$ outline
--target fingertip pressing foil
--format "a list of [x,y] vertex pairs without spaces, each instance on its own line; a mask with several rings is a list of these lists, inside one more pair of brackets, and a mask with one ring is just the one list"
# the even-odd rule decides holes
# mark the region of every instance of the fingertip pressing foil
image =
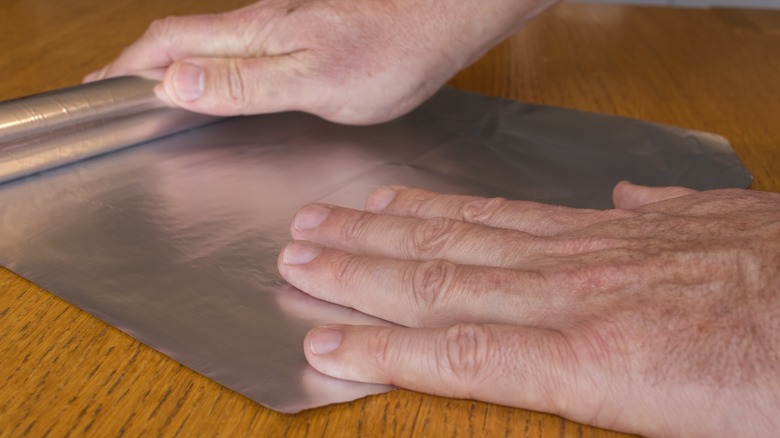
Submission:
[[[315,201],[362,209],[366,195],[377,186],[403,184],[443,192],[507,197],[580,207],[610,208],[613,184],[625,179],[647,185],[682,185],[699,189],[748,186],[751,178],[723,137],[617,117],[528,104],[445,89],[407,116],[380,125],[353,127],[336,125],[306,114],[288,113],[228,119],[0,185],[0,263],[10,269],[196,371],[275,410],[290,412],[353,399],[392,388],[333,379],[318,373],[307,364],[302,345],[307,330],[319,324],[389,324],[355,310],[320,301],[286,284],[276,270],[278,252],[290,240],[289,223],[298,208]],[[6,180],[192,126],[178,120],[151,97],[151,83],[124,79],[96,85],[70,102],[56,92],[35,109],[18,101],[3,104],[0,120],[4,131],[0,160]]]
[[153,89],[157,82],[138,77],[119,77],[50,92],[0,103],[0,183],[54,168],[199,126],[214,120],[215,118],[167,107],[156,96]]

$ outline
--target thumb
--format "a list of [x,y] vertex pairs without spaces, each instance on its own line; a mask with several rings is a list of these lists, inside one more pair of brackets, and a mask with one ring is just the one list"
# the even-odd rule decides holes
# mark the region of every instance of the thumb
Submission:
[[[496,325],[480,325],[462,324],[447,328],[427,329],[414,329],[398,327],[354,326],[327,326],[312,329],[305,338],[305,354],[310,364],[321,373],[342,379],[394,385],[422,392],[451,397],[475,399],[548,412],[561,413],[561,406],[567,406],[562,388],[573,388],[571,367],[575,361],[559,335],[545,330]],[[579,398],[579,406],[588,406]]]
[[613,188],[613,201],[615,208],[627,210],[634,209],[654,203],[687,195],[698,192],[695,190],[679,186],[661,187],[653,187],[637,185],[631,183],[627,181],[621,181]]
[[308,80],[295,73],[301,70],[301,60],[285,55],[278,56],[251,58],[193,58],[178,60],[170,65],[161,84],[156,90],[159,97],[171,105],[202,113],[221,116],[268,113],[292,110],[311,110],[313,103],[311,98],[313,94],[306,90]]

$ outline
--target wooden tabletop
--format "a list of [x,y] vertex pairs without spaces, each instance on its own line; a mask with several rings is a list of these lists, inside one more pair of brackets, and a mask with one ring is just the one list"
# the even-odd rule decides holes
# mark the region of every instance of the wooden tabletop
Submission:
[[[193,372],[5,269],[0,268],[0,436],[170,436],[394,435],[407,436],[616,436],[620,435],[572,423],[553,416],[477,402],[439,398],[402,390],[292,415],[277,414]],[[624,115],[718,133],[730,139],[736,151],[755,177],[753,188],[780,192],[780,12],[737,10],[703,10],[604,5],[562,4],[540,17],[452,81],[455,86],[484,93],[538,103]],[[220,11],[246,4],[247,0],[111,0],[5,0],[0,3],[0,100],[76,84],[84,74],[110,61],[120,49],[138,37],[152,19],[165,16]]]

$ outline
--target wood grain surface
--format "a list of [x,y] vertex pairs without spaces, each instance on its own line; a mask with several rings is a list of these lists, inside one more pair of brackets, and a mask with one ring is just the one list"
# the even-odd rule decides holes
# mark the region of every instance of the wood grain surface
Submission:
[[[622,435],[572,423],[554,416],[471,401],[446,399],[401,390],[291,415],[277,414],[197,374],[8,271],[0,267],[0,437],[79,436],[517,436],[604,437]],[[540,17],[451,81],[455,87],[537,103],[624,115],[718,133],[730,139],[740,157],[755,176],[754,189],[780,191],[780,21],[780,12],[755,13],[736,10],[672,9],[606,5],[562,4]],[[0,101],[78,83],[86,73],[102,66],[142,33],[149,21],[163,16],[223,11],[249,2],[237,0],[69,0],[2,0],[0,8]]]

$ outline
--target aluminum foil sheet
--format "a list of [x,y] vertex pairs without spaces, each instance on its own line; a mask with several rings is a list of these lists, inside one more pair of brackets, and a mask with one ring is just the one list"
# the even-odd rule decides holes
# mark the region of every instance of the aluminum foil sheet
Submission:
[[[386,324],[354,310],[316,300],[286,284],[276,271],[277,253],[289,239],[288,224],[297,208],[315,201],[360,208],[369,191],[384,184],[403,184],[441,191],[525,199],[582,207],[609,208],[612,185],[623,179],[650,185],[679,184],[700,189],[747,186],[752,179],[722,137],[628,119],[527,104],[444,89],[415,111],[395,121],[370,127],[342,127],[299,112],[229,119],[20,179],[20,167],[33,174],[44,167],[26,164],[28,148],[38,154],[53,153],[55,166],[85,156],[79,152],[113,134],[124,138],[109,149],[159,135],[158,125],[175,126],[169,133],[192,125],[158,121],[158,105],[145,103],[143,112],[92,105],[84,93],[72,103],[85,111],[30,113],[24,100],[0,110],[2,146],[0,151],[3,179],[17,178],[0,185],[0,263],[8,268],[198,372],[273,409],[289,412],[352,399],[391,388],[337,380],[321,375],[306,364],[301,340],[312,325],[329,323]],[[100,84],[116,101],[126,99],[111,91],[123,82]],[[40,126],[80,134],[51,137]]]

